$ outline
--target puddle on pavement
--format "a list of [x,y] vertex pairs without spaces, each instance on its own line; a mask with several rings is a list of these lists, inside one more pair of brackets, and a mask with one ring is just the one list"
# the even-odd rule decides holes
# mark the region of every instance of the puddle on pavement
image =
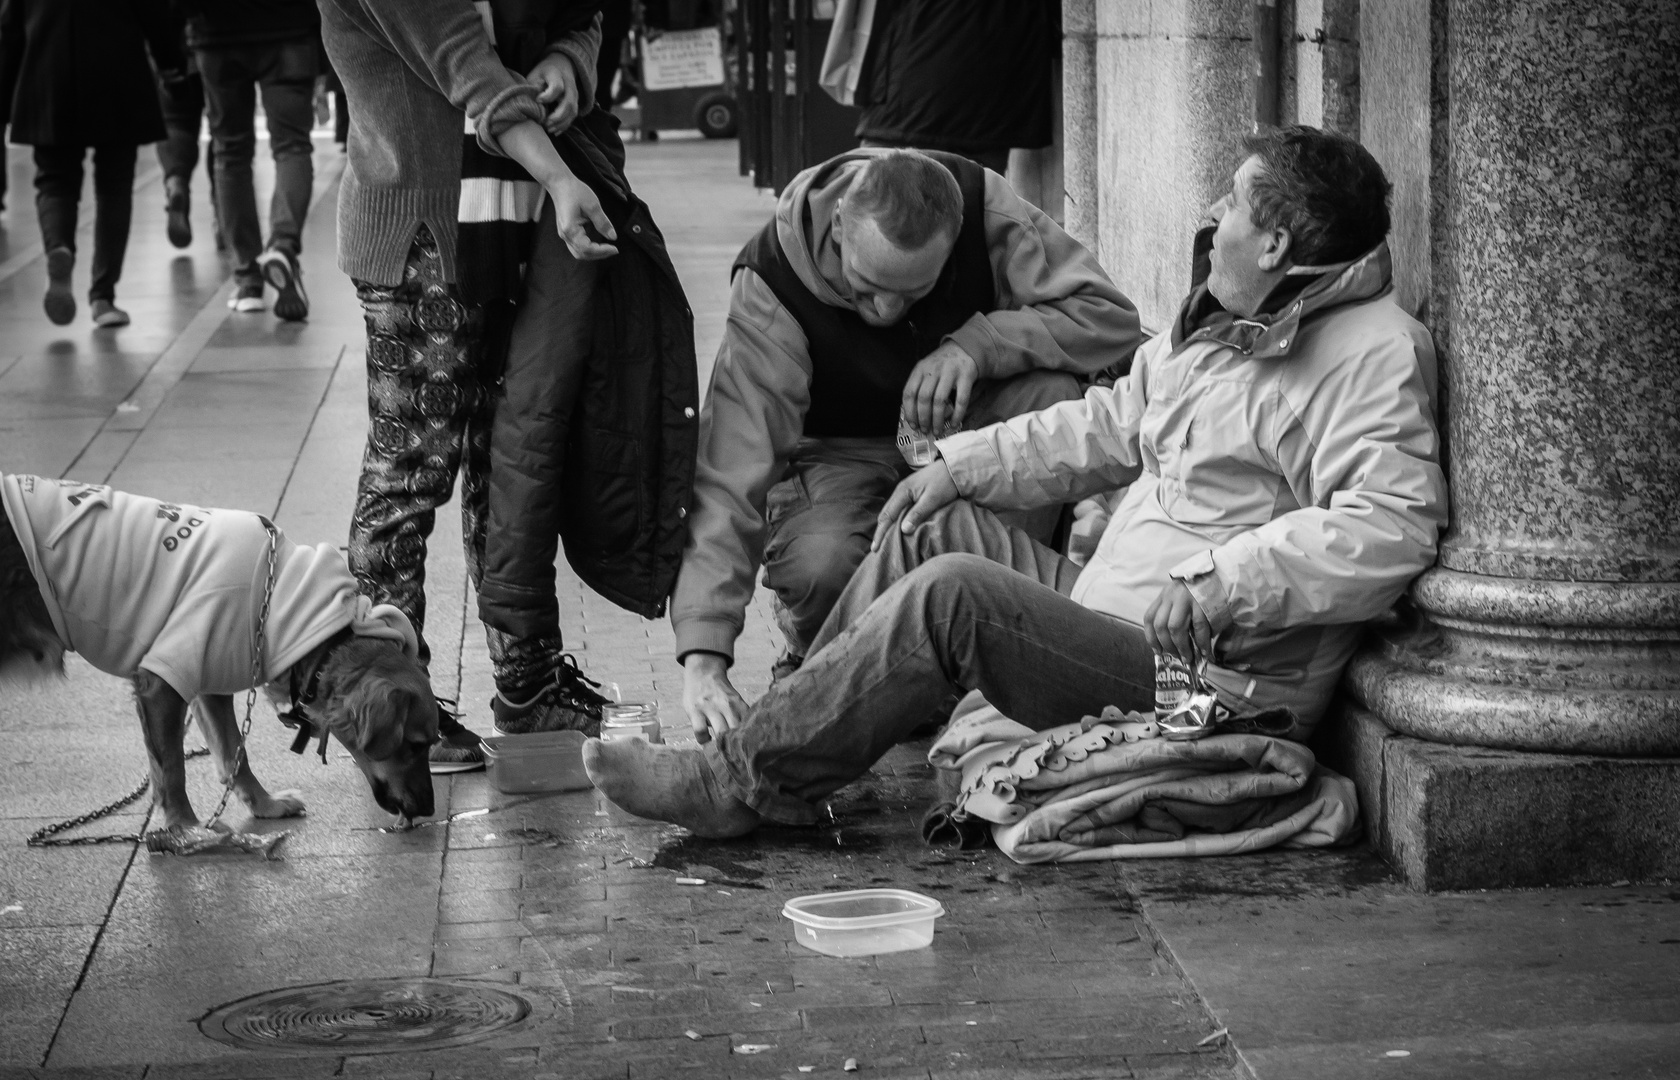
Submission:
[[199,1022],[200,1031],[213,1040],[251,1050],[289,1051],[328,1050],[337,1054],[387,1053],[460,1046],[488,1039],[525,1019],[532,1011],[531,1003],[521,996],[483,983],[426,978],[355,980],[280,988],[216,1007]]

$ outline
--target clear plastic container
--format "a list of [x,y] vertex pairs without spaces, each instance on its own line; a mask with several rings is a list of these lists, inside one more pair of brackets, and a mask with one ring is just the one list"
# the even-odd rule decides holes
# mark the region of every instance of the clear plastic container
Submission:
[[539,793],[588,789],[593,786],[583,766],[581,752],[586,737],[578,730],[490,736],[482,739],[489,779],[496,790],[510,794]]
[[801,896],[788,900],[781,913],[794,923],[796,941],[814,951],[835,957],[852,957],[904,951],[929,946],[933,937],[935,920],[945,913],[941,904],[933,898],[905,890],[891,889],[868,889]]
[[626,703],[614,703],[603,706],[603,718],[600,736],[602,740],[608,742],[631,738],[644,738],[653,743],[663,742],[657,703],[630,702]]

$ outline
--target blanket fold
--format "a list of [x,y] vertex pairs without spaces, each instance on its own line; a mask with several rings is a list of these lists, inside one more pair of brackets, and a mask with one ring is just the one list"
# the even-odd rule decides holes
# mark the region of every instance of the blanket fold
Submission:
[[1262,734],[1232,733],[1181,742],[1161,738],[1151,716],[1110,709],[1072,724],[1035,732],[987,706],[959,712],[929,751],[930,764],[962,773],[961,791],[953,806],[939,808],[938,829],[923,828],[928,841],[949,843],[972,830],[972,818],[988,822],[997,847],[1019,863],[1229,854],[1276,846],[1319,847],[1349,842],[1359,834],[1357,798],[1352,782],[1317,763],[1311,751],[1301,744]]

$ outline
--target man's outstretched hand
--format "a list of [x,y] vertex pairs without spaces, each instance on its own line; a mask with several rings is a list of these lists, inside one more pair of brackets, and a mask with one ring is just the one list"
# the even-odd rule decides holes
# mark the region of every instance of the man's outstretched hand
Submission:
[[1161,592],[1143,616],[1143,628],[1148,642],[1156,652],[1175,656],[1194,669],[1198,657],[1210,658],[1212,654],[1212,633],[1209,621],[1200,609],[1188,587],[1182,580],[1173,579]]
[[717,653],[691,652],[684,659],[684,680],[683,703],[697,740],[703,742],[737,726],[744,720],[748,708],[744,700],[731,684],[727,676],[728,661]]
[[978,366],[972,355],[948,340],[939,346],[912,369],[901,399],[901,415],[912,422],[921,432],[937,435],[960,426],[969,406],[974,385],[978,378]]
[[877,526],[871,542],[871,551],[877,550],[896,522],[903,533],[908,534],[941,508],[958,499],[959,493],[946,461],[937,457],[931,464],[913,473],[900,482],[878,515]]

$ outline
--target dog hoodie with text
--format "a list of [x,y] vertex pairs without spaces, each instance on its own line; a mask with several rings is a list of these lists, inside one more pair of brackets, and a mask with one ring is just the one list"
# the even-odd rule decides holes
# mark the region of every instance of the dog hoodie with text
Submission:
[[[15,474],[0,474],[0,502],[14,527],[62,643],[101,671],[129,678],[142,668],[157,674],[187,700],[200,693],[228,694],[250,689],[256,624],[266,580],[268,536],[261,517],[249,512],[171,504],[101,486]],[[356,612],[356,584],[340,554],[330,545],[300,546],[279,535],[276,547],[276,579],[267,626],[264,682],[274,679],[312,649],[350,623]]]

